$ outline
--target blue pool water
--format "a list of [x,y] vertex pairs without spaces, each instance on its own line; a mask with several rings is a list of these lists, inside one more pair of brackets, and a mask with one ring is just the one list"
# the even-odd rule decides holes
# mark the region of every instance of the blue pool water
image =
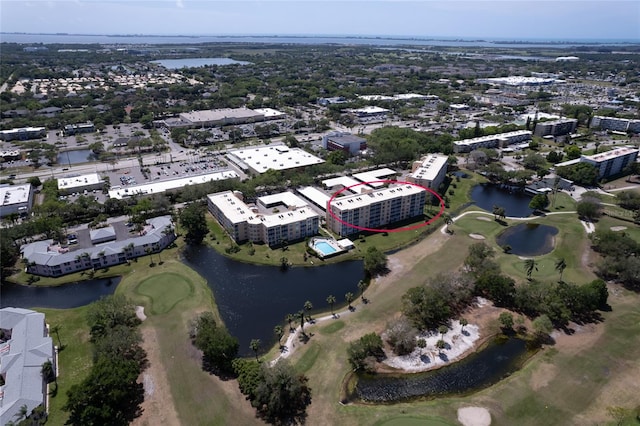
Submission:
[[325,256],[336,252],[337,250],[329,244],[327,242],[321,241],[316,243],[315,242],[314,248],[319,251]]

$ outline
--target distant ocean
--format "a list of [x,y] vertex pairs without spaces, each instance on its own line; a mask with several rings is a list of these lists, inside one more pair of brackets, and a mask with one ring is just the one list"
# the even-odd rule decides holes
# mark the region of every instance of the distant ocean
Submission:
[[253,35],[241,36],[173,36],[151,35],[99,35],[0,33],[0,42],[27,44],[78,44],[129,45],[186,44],[209,43],[253,43],[276,44],[312,44],[345,45],[402,46],[493,47],[513,48],[530,47],[565,48],[587,45],[615,45],[640,44],[640,40],[517,40],[511,41],[503,39],[467,39],[383,36],[260,36]]

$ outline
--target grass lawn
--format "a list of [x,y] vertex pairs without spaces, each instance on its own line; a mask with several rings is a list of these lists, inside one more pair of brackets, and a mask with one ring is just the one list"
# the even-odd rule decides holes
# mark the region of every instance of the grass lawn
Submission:
[[[72,385],[80,383],[89,372],[93,363],[91,348],[89,341],[89,330],[86,320],[86,307],[66,310],[50,309],[36,309],[45,314],[46,322],[52,327],[56,325],[60,327],[59,335],[63,348],[59,353],[58,366],[59,370],[58,389],[50,398],[49,417],[46,425],[64,425],[69,415],[61,409],[67,401],[66,394]],[[54,333],[52,337],[55,345],[59,344],[57,337]],[[50,391],[55,390],[55,384],[50,384]]]
[[604,229],[609,230],[613,227],[626,227],[626,229],[618,232],[624,232],[631,238],[640,243],[640,228],[637,224],[607,216],[601,216],[596,224],[596,230]]
[[149,298],[150,310],[151,314],[164,314],[170,311],[177,303],[193,294],[193,284],[182,275],[175,273],[167,272],[159,275],[155,275],[139,283],[135,289],[136,293]]

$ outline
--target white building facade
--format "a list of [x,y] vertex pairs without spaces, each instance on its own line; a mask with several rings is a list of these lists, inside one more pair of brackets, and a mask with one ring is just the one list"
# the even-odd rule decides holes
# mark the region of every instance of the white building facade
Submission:
[[457,141],[453,141],[454,147],[454,152],[459,153],[467,153],[479,148],[493,148],[504,147],[512,144],[521,143],[532,140],[532,131],[520,130],[518,131],[508,132],[499,134],[491,135]]

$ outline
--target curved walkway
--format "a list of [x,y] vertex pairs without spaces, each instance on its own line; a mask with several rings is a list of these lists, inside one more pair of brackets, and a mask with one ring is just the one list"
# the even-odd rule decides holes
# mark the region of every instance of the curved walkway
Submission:
[[[526,221],[533,220],[546,217],[551,215],[574,214],[578,211],[567,211],[565,212],[554,212],[546,213],[545,216],[518,217],[506,217],[505,219],[517,221]],[[459,219],[469,214],[477,214],[491,216],[495,216],[494,214],[489,212],[476,210],[472,210],[470,211],[466,211],[452,219],[452,222],[455,222]],[[446,234],[446,230],[448,225],[443,225],[440,230],[441,233]]]

